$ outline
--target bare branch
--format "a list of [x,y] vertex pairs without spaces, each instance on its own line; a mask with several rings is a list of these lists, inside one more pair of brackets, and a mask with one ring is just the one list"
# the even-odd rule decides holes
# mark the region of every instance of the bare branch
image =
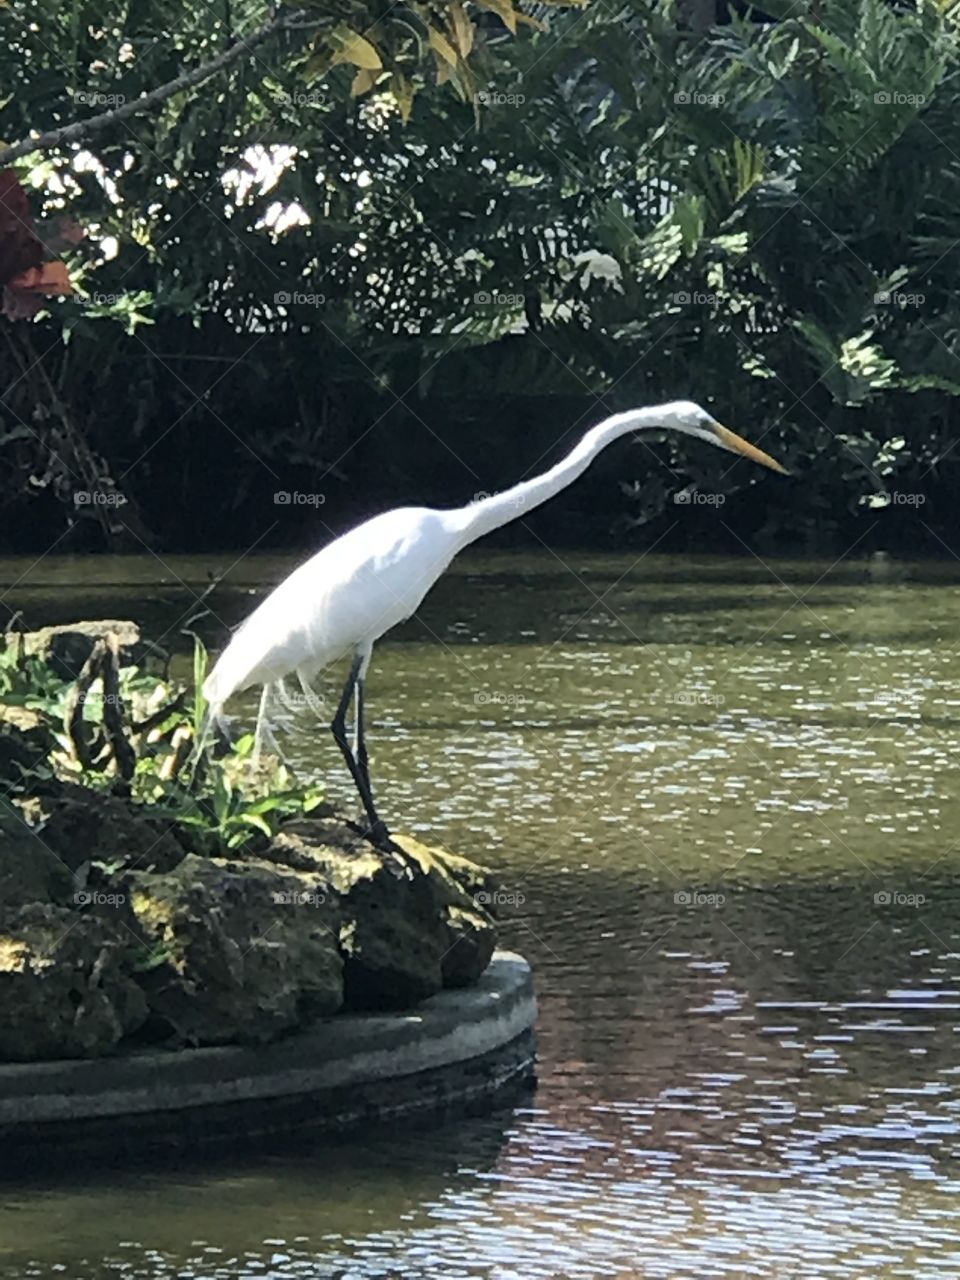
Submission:
[[84,720],[84,704],[92,684],[100,677],[103,660],[107,650],[105,641],[101,637],[96,642],[81,671],[77,681],[71,690],[65,707],[64,728],[73,745],[75,757],[84,768],[95,770],[102,768],[106,762],[104,751],[107,744],[104,735],[99,730],[91,743],[89,735],[89,727]]
[[124,730],[124,707],[120,689],[119,666],[119,641],[115,632],[108,632],[104,637],[106,649],[101,664],[102,681],[104,690],[103,723],[105,734],[111,747],[119,776],[128,782],[133,777],[136,765],[136,754]]
[[129,117],[154,109],[176,94],[202,83],[231,65],[276,34],[285,30],[303,30],[323,24],[302,9],[276,16],[249,35],[240,39],[216,57],[167,83],[133,100],[82,121],[34,135],[0,150],[0,168],[18,158],[38,150],[47,151],[80,141]]

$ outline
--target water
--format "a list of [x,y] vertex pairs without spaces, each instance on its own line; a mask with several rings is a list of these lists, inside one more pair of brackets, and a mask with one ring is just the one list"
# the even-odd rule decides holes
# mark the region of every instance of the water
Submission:
[[[534,963],[540,1002],[540,1089],[520,1105],[488,1118],[400,1133],[387,1126],[346,1144],[122,1174],[70,1175],[6,1187],[0,1214],[0,1276],[145,1279],[442,1277],[447,1280],[571,1277],[954,1277],[959,1274],[960,968],[960,759],[960,566],[902,566],[881,558],[839,565],[544,554],[464,560],[428,598],[420,616],[379,647],[369,689],[375,776],[388,818],[498,867],[504,883],[504,938]],[[175,640],[214,564],[193,560],[57,561],[48,558],[4,598],[34,624],[81,615],[134,616]],[[211,638],[251,607],[251,591],[285,571],[279,560],[242,559],[212,600]],[[291,743],[300,765],[322,770],[336,796],[349,796],[329,735],[308,725]],[[29,566],[0,563],[0,581],[8,585]]]

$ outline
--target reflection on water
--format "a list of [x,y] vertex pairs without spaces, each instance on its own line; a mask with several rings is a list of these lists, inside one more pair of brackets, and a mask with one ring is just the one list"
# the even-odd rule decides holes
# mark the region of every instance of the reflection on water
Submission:
[[[503,873],[506,940],[534,961],[541,1004],[541,1089],[524,1107],[411,1135],[384,1129],[360,1142],[222,1163],[15,1187],[0,1210],[0,1271],[4,1276],[135,1277],[497,1277],[951,1277],[960,1274],[957,1165],[960,1099],[960,786],[960,600],[949,568],[869,562],[849,566],[571,556],[469,560],[443,580],[416,619],[379,648],[369,688],[375,770],[385,811],[397,822],[492,863]],[[83,614],[133,615],[175,640],[205,583],[205,563],[84,562],[85,594],[65,594],[77,567],[45,562],[10,596],[32,624]],[[250,608],[250,592],[285,571],[279,562],[243,560],[212,600],[211,639]],[[349,794],[327,732],[301,723],[290,750],[301,766],[323,771],[337,795]],[[161,571],[167,580],[144,606],[141,586]],[[0,565],[5,585],[27,566]]]

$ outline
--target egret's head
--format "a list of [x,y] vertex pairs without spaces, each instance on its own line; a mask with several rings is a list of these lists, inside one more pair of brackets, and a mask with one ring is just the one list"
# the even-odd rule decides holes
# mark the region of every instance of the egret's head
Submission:
[[716,421],[711,414],[692,401],[676,401],[662,406],[658,412],[659,426],[697,437],[726,450],[739,454],[783,474],[788,474],[785,468],[771,456]]

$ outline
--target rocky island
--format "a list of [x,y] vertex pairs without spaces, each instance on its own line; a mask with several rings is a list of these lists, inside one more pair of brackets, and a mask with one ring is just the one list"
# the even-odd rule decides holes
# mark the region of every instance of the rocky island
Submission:
[[[244,770],[227,756],[194,791],[176,777],[193,711],[182,691],[142,672],[143,643],[134,624],[106,621],[8,637],[0,689],[0,776],[6,795],[0,814],[0,1135],[37,1134],[45,1120],[76,1120],[124,1113],[124,1059],[140,1081],[168,1091],[170,1064],[224,1045],[238,1048],[216,1056],[218,1091],[186,1089],[183,1107],[209,1109],[221,1095],[238,1098],[227,1086],[241,1065],[249,1080],[251,1062],[268,1065],[250,1099],[310,1095],[319,1120],[339,1123],[356,1110],[343,1091],[352,1082],[357,1096],[370,1092],[364,1073],[389,1030],[391,1011],[418,1011],[399,1047],[397,1074],[416,1083],[407,1096],[410,1108],[463,1092],[462,1063],[491,1055],[488,1091],[532,1070],[532,995],[524,962],[507,957],[494,966],[496,881],[488,869],[402,834],[391,852],[374,848],[345,817],[280,776],[281,789],[243,796],[236,781]],[[360,1056],[323,1105],[331,1061],[342,1062],[345,1044]],[[458,993],[472,989],[466,1008],[471,1031],[459,1048],[452,1042]],[[434,1015],[448,1044],[441,1055],[409,1034],[415,1024],[428,1041]],[[157,1118],[148,1090],[132,1110]],[[291,1085],[284,1070],[293,1057],[300,1065],[299,1083]],[[45,1064],[41,1087],[35,1074],[11,1064]],[[455,1067],[448,1084],[420,1077]],[[394,1077],[390,1109],[406,1109]],[[381,1061],[373,1075],[379,1082],[391,1078]],[[177,1111],[166,1091],[159,1112]],[[476,1034],[487,1018],[490,1034]],[[475,1071],[468,1092],[479,1091]],[[210,1084],[208,1055],[202,1075]]]

